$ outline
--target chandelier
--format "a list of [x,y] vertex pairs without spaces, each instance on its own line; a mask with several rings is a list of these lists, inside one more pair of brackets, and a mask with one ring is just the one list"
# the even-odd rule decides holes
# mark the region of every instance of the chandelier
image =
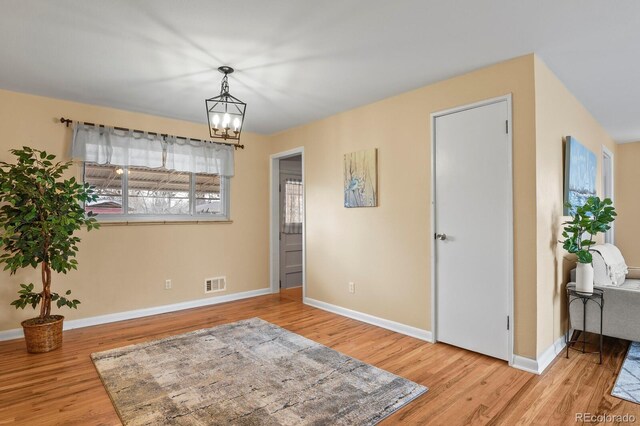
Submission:
[[222,66],[217,69],[224,74],[221,84],[220,95],[205,100],[209,129],[211,138],[227,141],[239,141],[242,129],[246,107],[246,103],[244,103],[229,93],[228,75],[234,72],[234,69],[228,66]]

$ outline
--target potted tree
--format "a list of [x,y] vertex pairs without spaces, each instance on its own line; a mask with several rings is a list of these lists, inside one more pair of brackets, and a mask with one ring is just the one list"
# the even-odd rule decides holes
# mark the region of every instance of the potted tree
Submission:
[[576,207],[567,202],[566,206],[571,213],[571,220],[564,223],[563,236],[564,240],[560,241],[564,249],[577,255],[576,284],[576,290],[585,293],[593,293],[594,273],[592,263],[591,247],[595,244],[594,237],[599,233],[603,233],[609,230],[617,214],[611,200],[607,198],[603,200],[594,196],[588,198],[583,206]]
[[75,178],[64,179],[63,174],[73,163],[52,162],[56,157],[40,150],[25,147],[9,151],[18,158],[15,164],[0,162],[0,244],[5,250],[0,256],[0,264],[13,275],[19,270],[26,267],[41,268],[42,291],[34,293],[34,284],[20,284],[19,297],[11,303],[16,309],[31,306],[35,309],[40,304],[40,316],[22,322],[28,351],[34,353],[51,351],[62,345],[62,333],[63,315],[51,315],[51,306],[54,301],[58,308],[65,306],[76,309],[80,301],[69,298],[70,290],[62,295],[51,291],[52,271],[63,274],[78,267],[75,257],[80,239],[73,234],[84,225],[89,231],[100,226],[90,212],[87,216],[81,203],[95,201],[97,196],[88,184],[78,183]]

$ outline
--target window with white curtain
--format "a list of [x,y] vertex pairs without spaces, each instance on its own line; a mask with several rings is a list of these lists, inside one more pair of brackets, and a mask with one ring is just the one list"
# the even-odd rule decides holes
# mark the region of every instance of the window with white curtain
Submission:
[[84,169],[84,181],[93,186],[99,197],[97,201],[85,205],[85,211],[97,213],[98,220],[115,221],[139,221],[228,220],[229,193],[229,180],[233,173],[233,147],[172,138],[77,124],[74,130],[73,158],[82,161]]
[[302,233],[302,224],[304,216],[304,211],[303,184],[301,180],[291,179],[286,179],[285,183],[284,206],[285,210],[284,215],[283,233],[296,234]]

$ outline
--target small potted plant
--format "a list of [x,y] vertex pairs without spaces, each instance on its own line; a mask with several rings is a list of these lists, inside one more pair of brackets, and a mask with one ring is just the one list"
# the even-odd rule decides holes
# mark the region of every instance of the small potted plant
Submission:
[[51,306],[54,301],[58,308],[65,306],[76,309],[79,301],[68,297],[71,292],[67,290],[63,296],[51,291],[52,271],[63,274],[78,267],[75,257],[80,239],[73,234],[83,226],[90,230],[100,227],[91,213],[85,215],[83,203],[95,201],[97,196],[88,184],[79,183],[74,178],[64,179],[63,174],[73,163],[52,162],[56,156],[25,146],[21,149],[9,151],[18,158],[15,165],[0,161],[0,245],[5,250],[0,256],[0,264],[13,275],[19,270],[26,267],[41,268],[42,291],[34,292],[34,284],[20,284],[19,298],[11,303],[17,309],[31,305],[34,309],[40,304],[40,316],[22,322],[28,352],[36,353],[52,351],[62,344],[63,316],[51,314]]
[[593,293],[594,274],[592,262],[591,246],[595,244],[594,237],[599,233],[603,233],[609,230],[617,214],[611,200],[607,198],[602,200],[598,197],[593,196],[588,198],[583,206],[574,207],[569,203],[565,204],[571,215],[571,221],[565,222],[562,236],[564,240],[560,241],[564,249],[577,255],[576,284],[576,291],[587,293]]

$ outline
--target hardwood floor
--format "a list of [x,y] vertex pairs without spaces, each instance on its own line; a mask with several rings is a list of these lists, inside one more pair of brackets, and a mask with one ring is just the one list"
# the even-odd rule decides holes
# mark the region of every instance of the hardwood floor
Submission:
[[67,331],[63,348],[47,354],[27,354],[22,340],[0,342],[0,424],[37,425],[116,425],[120,423],[90,359],[90,353],[118,347],[257,316],[351,356],[429,387],[429,391],[384,421],[385,425],[402,423],[446,425],[469,424],[574,424],[577,411],[598,414],[633,414],[640,423],[640,406],[610,396],[610,392],[626,351],[628,342],[606,338],[603,365],[597,365],[597,356],[572,353],[569,360],[560,355],[542,377],[511,368],[504,362],[440,343],[432,344],[310,307],[301,304],[301,289],[293,289],[279,294],[139,319]]

